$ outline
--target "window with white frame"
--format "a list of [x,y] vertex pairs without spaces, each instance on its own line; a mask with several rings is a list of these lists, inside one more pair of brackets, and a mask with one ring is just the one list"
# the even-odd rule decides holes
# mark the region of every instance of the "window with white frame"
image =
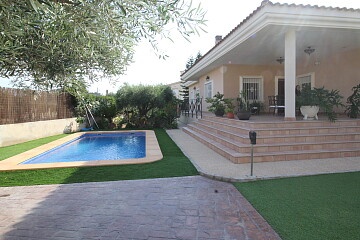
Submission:
[[211,98],[213,97],[212,88],[212,81],[208,82],[207,81],[204,85],[204,97],[207,98]]
[[310,74],[308,75],[302,75],[297,77],[296,80],[296,85],[300,85],[301,90],[305,85],[311,85],[309,86],[313,87],[312,80],[312,75]]
[[263,101],[263,79],[260,75],[260,77],[240,77],[240,92],[244,92],[244,93],[250,101]]

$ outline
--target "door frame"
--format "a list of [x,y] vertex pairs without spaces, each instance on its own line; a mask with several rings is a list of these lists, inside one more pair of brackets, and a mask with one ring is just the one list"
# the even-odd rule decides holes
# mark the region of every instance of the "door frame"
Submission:
[[274,94],[275,96],[278,95],[278,84],[279,80],[283,79],[285,83],[285,77],[283,76],[275,76],[275,83]]

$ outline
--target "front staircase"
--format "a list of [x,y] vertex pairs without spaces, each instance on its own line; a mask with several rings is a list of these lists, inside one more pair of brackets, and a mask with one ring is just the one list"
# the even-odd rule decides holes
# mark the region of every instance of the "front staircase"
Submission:
[[260,162],[298,160],[351,157],[356,157],[360,156],[360,120],[344,119],[338,120],[334,123],[325,120],[313,121],[283,121],[279,118],[267,119],[262,121],[261,116],[254,116],[255,120],[243,121],[207,115],[203,115],[203,118],[193,122],[182,128],[187,133],[207,146],[226,158],[235,163],[246,163],[250,162],[251,147],[249,137],[249,131],[256,131],[257,135],[257,143],[254,147],[254,162]]

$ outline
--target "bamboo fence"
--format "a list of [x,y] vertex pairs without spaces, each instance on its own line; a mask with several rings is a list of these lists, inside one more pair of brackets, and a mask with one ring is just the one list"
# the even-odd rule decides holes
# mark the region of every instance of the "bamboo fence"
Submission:
[[0,125],[29,122],[49,120],[68,118],[73,117],[73,107],[71,103],[71,97],[69,94],[56,91],[44,92],[46,91],[38,91],[7,88],[0,88]]

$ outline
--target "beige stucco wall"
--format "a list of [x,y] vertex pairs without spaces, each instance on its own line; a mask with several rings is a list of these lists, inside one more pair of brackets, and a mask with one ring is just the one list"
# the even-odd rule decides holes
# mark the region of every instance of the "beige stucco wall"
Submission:
[[344,96],[343,102],[345,103],[348,96],[352,94],[351,88],[359,84],[360,82],[360,49],[329,56],[325,56],[320,59],[320,64],[315,66],[314,61],[314,56],[310,55],[310,58],[307,62],[298,64],[297,73],[298,75],[307,73],[311,72],[315,72],[315,87],[321,87],[323,86],[327,89],[337,89],[341,92],[339,93]]
[[240,88],[240,77],[258,76],[263,78],[264,84],[264,89],[263,102],[265,106],[265,111],[267,108],[267,97],[270,95],[274,95],[275,83],[275,76],[283,76],[283,65],[256,66],[246,65],[227,65],[223,68],[225,69],[224,74],[224,94],[226,98],[235,98],[239,96]]
[[56,120],[42,121],[23,123],[14,124],[0,125],[0,147],[7,146],[28,141],[36,139],[50,136],[65,133],[69,131],[73,132],[78,130],[77,124],[75,121],[76,118],[69,118],[67,119],[60,119]]
[[[264,104],[267,105],[267,96],[274,95],[275,81],[275,76],[284,76],[282,65],[265,66],[261,66],[239,65],[231,64],[233,65],[225,65],[218,68],[201,77],[198,83],[193,84],[190,88],[191,89],[195,88],[200,90],[200,96],[203,97],[204,95],[204,85],[207,81],[206,78],[208,75],[213,84],[213,94],[216,94],[218,92],[223,93],[225,98],[236,98],[239,96],[240,88],[240,76],[262,76],[264,80]],[[203,111],[207,111],[207,104],[204,98],[203,105]]]
[[[358,49],[332,55],[319,57],[319,64],[315,65],[315,55],[313,54],[301,62],[297,62],[296,76],[307,74],[314,73],[315,83],[315,87],[320,87],[324,86],[327,89],[338,89],[344,97],[343,101],[344,105],[348,96],[352,93],[351,88],[360,83],[360,49]],[[264,81],[264,93],[263,97],[264,109],[266,112],[268,108],[268,96],[275,94],[275,77],[284,77],[284,64],[277,64],[264,66],[248,65],[241,65],[229,64],[218,68],[201,77],[198,83],[194,84],[191,88],[195,87],[200,90],[200,96],[204,97],[204,86],[207,75],[213,83],[213,95],[217,92],[223,93],[226,98],[235,98],[239,95],[240,87],[240,76],[262,76]],[[207,105],[204,100],[203,110],[207,112]],[[337,112],[343,112],[344,108],[339,108]]]
[[[191,88],[196,87],[196,89],[200,89],[200,95],[203,99],[203,103],[202,107],[203,111],[207,112],[207,107],[208,105],[205,100],[204,95],[204,84],[210,81],[212,82],[212,92],[214,96],[217,92],[223,93],[224,91],[224,78],[223,71],[224,73],[224,68],[223,66],[216,69],[201,77],[198,82],[190,87]],[[209,76],[209,80],[206,80],[207,76]]]

